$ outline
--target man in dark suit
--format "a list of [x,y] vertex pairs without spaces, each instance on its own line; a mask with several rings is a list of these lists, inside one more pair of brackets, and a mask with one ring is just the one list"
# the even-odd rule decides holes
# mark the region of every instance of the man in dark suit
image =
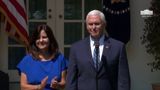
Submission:
[[[88,13],[88,14],[86,18],[86,23],[87,29],[90,35],[84,39],[73,44],[70,51],[69,66],[68,65],[67,80],[65,90],[130,90],[130,80],[128,63],[126,54],[125,45],[121,42],[116,40],[109,37],[105,32],[106,23],[104,14],[101,11],[97,10],[93,10]],[[93,50],[99,50],[97,51],[95,56],[95,51]],[[97,43],[95,45],[95,42],[99,42]],[[95,58],[94,58],[96,55],[96,61]],[[94,48],[99,48],[97,49]]]

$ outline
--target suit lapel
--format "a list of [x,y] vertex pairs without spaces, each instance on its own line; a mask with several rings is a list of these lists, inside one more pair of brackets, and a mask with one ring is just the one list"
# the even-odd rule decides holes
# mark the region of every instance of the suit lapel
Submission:
[[90,42],[90,38],[88,36],[86,39],[86,53],[88,56],[86,60],[89,60],[89,62],[91,66],[95,71],[97,69],[95,68],[92,56],[91,51]]
[[103,51],[102,54],[101,61],[99,67],[99,71],[100,71],[104,63],[104,60],[108,59],[109,55],[108,57],[109,53],[109,51],[111,47],[110,41],[108,37],[105,36],[104,43]]

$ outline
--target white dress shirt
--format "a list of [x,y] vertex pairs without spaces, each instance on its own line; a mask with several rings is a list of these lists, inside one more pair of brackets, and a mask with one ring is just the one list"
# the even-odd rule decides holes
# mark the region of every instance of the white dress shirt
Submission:
[[[103,54],[104,41],[104,36],[103,34],[99,41],[99,45],[100,43],[99,48],[100,60],[101,62],[102,52]],[[90,44],[92,56],[93,57],[95,45],[94,46],[94,41],[90,35]]]

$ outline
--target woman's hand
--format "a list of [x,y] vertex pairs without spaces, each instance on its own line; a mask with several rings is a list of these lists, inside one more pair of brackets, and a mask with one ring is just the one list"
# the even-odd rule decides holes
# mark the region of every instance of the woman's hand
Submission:
[[47,75],[41,82],[41,84],[37,86],[37,89],[39,90],[43,90],[45,87],[47,83],[48,77]]
[[55,77],[52,79],[50,87],[56,89],[64,89],[66,82],[66,70],[65,70],[63,71],[62,72],[61,77],[62,77],[60,81],[59,82],[57,77]]
[[59,85],[58,78],[56,77],[54,77],[51,82],[51,83],[50,87],[56,89],[60,88],[59,87]]

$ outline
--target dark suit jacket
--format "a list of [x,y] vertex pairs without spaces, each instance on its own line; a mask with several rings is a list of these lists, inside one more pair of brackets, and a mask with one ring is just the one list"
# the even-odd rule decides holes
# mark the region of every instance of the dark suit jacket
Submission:
[[68,69],[67,76],[67,80],[65,90],[96,90],[96,76],[97,74],[98,86],[98,90],[130,90],[130,80],[129,71],[126,53],[125,46],[124,44],[118,41],[108,37],[105,37],[104,46],[103,52],[99,69],[98,71],[95,69],[91,53],[90,45],[90,41],[89,37],[86,38],[72,45],[70,52],[69,66]]

